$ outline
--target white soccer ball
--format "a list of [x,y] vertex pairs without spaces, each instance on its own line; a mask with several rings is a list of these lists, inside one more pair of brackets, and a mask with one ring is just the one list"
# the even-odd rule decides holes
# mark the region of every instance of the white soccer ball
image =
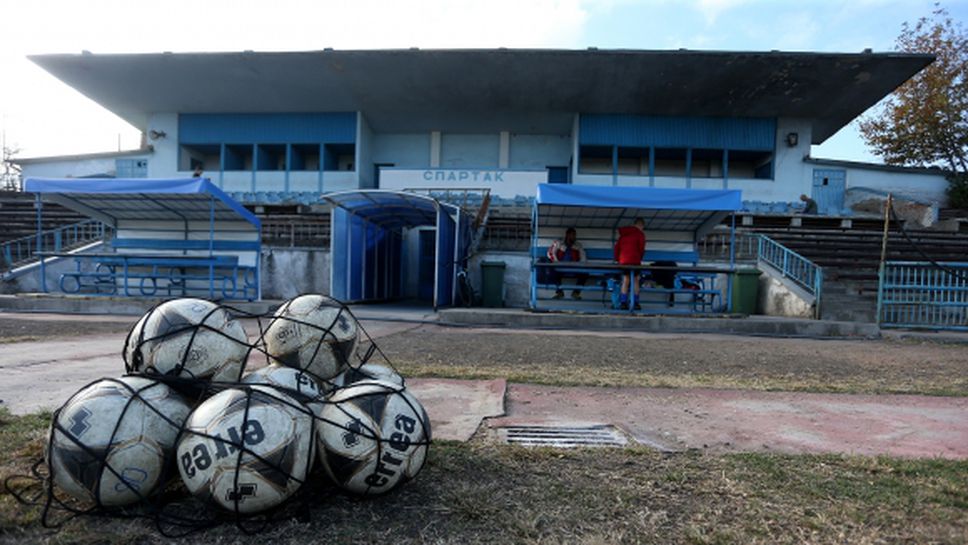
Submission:
[[145,314],[135,325],[126,339],[124,351],[126,366],[129,372],[158,374],[200,379],[207,378],[217,381],[238,381],[249,351],[248,340],[242,325],[224,309],[211,302],[200,299],[184,298],[165,302]]
[[309,373],[292,368],[279,365],[271,365],[246,375],[243,379],[243,383],[255,385],[266,385],[283,391],[303,403],[315,414],[320,414],[324,401],[324,391],[317,382]]
[[166,385],[151,379],[136,377],[123,377],[118,379],[106,379],[93,383],[72,396],[58,412],[52,425],[46,454],[54,483],[73,497],[107,506],[121,506],[144,500],[157,489],[166,475],[166,466],[173,456],[176,439],[181,426],[191,411],[187,402]]
[[336,377],[332,379],[331,383],[334,388],[341,388],[362,381],[368,381],[377,380],[394,384],[400,386],[404,386],[404,379],[391,367],[387,365],[376,363],[367,363],[357,367],[351,367]]
[[227,389],[206,400],[190,415],[177,448],[177,464],[184,483],[192,494],[207,499],[228,510],[244,514],[256,513],[278,505],[294,494],[305,480],[313,462],[314,450],[312,439],[313,416],[290,396],[265,386],[254,386],[249,389]]
[[278,309],[264,335],[267,353],[279,364],[309,372],[319,379],[328,380],[336,376],[350,364],[357,345],[359,328],[353,316],[335,300],[321,295],[310,294],[297,297],[286,302]]
[[292,368],[279,365],[271,365],[252,372],[243,377],[242,382],[246,384],[257,385],[267,385],[279,389],[301,401],[321,400],[323,392],[316,380],[309,373]]
[[382,494],[415,477],[423,467],[431,437],[430,421],[424,408],[409,392],[395,384],[378,381],[362,381],[340,390],[333,394],[321,412],[316,424],[320,461],[325,471],[340,488],[351,493],[364,496]]

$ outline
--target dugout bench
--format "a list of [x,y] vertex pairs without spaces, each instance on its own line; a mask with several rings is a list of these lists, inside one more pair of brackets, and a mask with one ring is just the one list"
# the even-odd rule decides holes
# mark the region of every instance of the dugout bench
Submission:
[[[706,313],[720,311],[725,306],[723,290],[718,286],[717,276],[730,273],[726,269],[688,265],[664,266],[651,264],[623,265],[602,259],[590,259],[584,262],[536,262],[534,280],[535,300],[548,299],[537,294],[537,290],[590,292],[619,292],[623,275],[632,272],[634,282],[646,281],[639,291],[641,305],[658,305],[666,307],[666,312],[678,312]],[[655,284],[653,272],[669,271],[674,273],[673,287],[663,287]],[[671,256],[666,252],[657,252],[650,254],[647,250],[644,262],[669,262]],[[563,281],[559,284],[544,281],[542,269],[555,270]],[[612,304],[612,298],[603,294],[602,300],[607,307],[617,311]],[[583,286],[576,283],[578,275],[588,277]]]
[[[44,292],[48,292],[48,284],[56,283],[62,293],[127,297],[197,297],[214,299],[254,301],[260,299],[261,224],[257,217],[204,178],[172,179],[71,179],[27,178],[24,189],[36,194],[38,225],[42,225],[43,203],[49,201],[77,211],[111,227],[114,236],[93,252],[44,252],[38,231],[41,285]],[[58,264],[51,279],[46,278],[54,262]]]
[[[646,281],[639,291],[640,312],[631,303],[625,312],[694,314],[731,311],[731,276],[735,270],[734,254],[731,248],[729,263],[699,264],[698,242],[742,205],[741,194],[738,190],[674,189],[648,187],[559,184],[539,184],[532,213],[530,309],[598,312],[619,311],[603,293],[601,306],[583,296],[579,302],[568,297],[556,298],[550,295],[557,289],[581,292],[620,292],[622,275],[631,274],[635,283],[643,277]],[[613,261],[613,249],[621,227],[630,225],[640,217],[644,222],[647,241],[642,265],[621,265]],[[586,255],[583,262],[549,262],[545,253],[555,240],[561,240],[569,228],[574,228]],[[588,277],[583,286],[577,284],[575,276]],[[730,231],[732,237],[736,227],[733,219]],[[550,278],[546,271],[554,271]]]
[[120,252],[76,253],[42,253],[42,258],[62,258],[74,260],[74,270],[61,274],[58,282],[61,292],[69,294],[140,296],[197,296],[212,299],[255,300],[258,295],[258,270],[254,267],[240,265],[238,255],[206,254],[203,252],[251,250],[257,248],[258,243],[246,241],[195,240],[115,239],[110,245]]

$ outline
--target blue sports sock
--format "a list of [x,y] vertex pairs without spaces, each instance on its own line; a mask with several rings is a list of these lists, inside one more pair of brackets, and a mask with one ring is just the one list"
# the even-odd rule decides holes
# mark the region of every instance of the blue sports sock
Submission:
[[620,295],[620,303],[624,303],[628,302],[628,295],[624,293]]

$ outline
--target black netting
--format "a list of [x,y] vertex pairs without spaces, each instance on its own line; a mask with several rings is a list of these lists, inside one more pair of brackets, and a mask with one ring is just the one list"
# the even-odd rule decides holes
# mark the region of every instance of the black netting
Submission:
[[[430,422],[422,406],[407,391],[403,378],[344,303],[322,296],[310,296],[325,310],[326,322],[317,324],[311,315],[288,315],[291,299],[274,314],[255,314],[225,305],[214,305],[187,322],[171,318],[164,327],[150,333],[143,327],[155,313],[168,312],[165,303],[151,309],[129,332],[122,352],[127,375],[90,383],[54,412],[44,458],[35,464],[30,475],[8,477],[5,487],[18,501],[41,508],[41,524],[53,529],[78,516],[152,519],[161,534],[173,538],[231,522],[246,534],[257,533],[273,523],[295,519],[307,522],[313,504],[333,497],[334,490],[358,497],[385,493],[414,477],[421,467],[431,440]],[[137,479],[144,471],[111,463],[118,448],[130,448],[131,441],[117,435],[137,405],[140,414],[174,430],[175,442],[166,446],[156,486],[148,487]],[[111,385],[124,399],[108,438],[84,440],[76,406],[93,397],[87,388]],[[223,351],[242,355],[231,381],[196,376],[196,355],[203,352],[214,334],[223,342]],[[309,342],[302,344],[302,362],[289,354],[273,354],[266,335],[287,322],[298,324]],[[325,351],[342,372],[334,376],[313,376],[309,363]],[[155,366],[151,360],[165,343],[178,343],[180,360]],[[246,341],[217,326],[235,320],[251,323]],[[353,441],[373,446],[353,459],[340,450]],[[270,371],[255,384],[246,369],[268,366]],[[321,430],[345,444],[331,448],[318,436]],[[179,398],[187,405],[187,419],[171,413]],[[280,440],[278,422],[292,422],[294,431]],[[113,483],[110,498],[101,496],[105,478]],[[54,463],[57,454],[68,451],[70,463]],[[125,505],[115,505],[115,495],[126,494]],[[157,400],[160,389],[170,389],[171,395]],[[355,330],[353,343],[347,341],[346,330]],[[90,491],[79,498],[78,487]],[[65,489],[64,478],[74,483]]]

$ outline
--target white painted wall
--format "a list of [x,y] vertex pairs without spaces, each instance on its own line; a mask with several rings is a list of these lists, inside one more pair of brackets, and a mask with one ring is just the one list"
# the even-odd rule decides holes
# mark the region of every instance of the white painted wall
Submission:
[[[165,133],[166,137],[155,140],[148,139],[148,143],[154,147],[154,153],[148,165],[148,178],[168,178],[179,177],[178,166],[178,115],[174,113],[158,113],[152,115],[149,119],[146,135],[152,130]],[[191,172],[186,173],[190,176]]]
[[545,170],[549,166],[565,167],[569,165],[571,154],[571,135],[549,135],[511,134],[510,139],[510,153],[508,166],[509,170]]
[[329,251],[306,248],[289,248],[269,247],[262,250],[262,299],[286,299],[307,293],[329,294],[331,260]]
[[[946,189],[949,185],[942,173],[933,174],[916,172],[893,172],[877,169],[866,169],[858,167],[847,167],[847,189],[858,188],[869,188],[922,202],[937,203],[944,207],[947,203]],[[808,164],[814,168],[843,168],[836,165]]]
[[500,134],[457,134],[443,133],[441,137],[440,166],[444,168],[479,169],[499,169],[500,141]]
[[431,133],[426,133],[373,133],[372,158],[374,163],[392,164],[397,168],[425,168],[430,165],[431,143]]
[[[188,221],[134,220],[118,220],[115,237],[121,239],[186,240],[208,240],[210,236],[210,225],[208,221]],[[240,241],[259,241],[260,234],[251,223],[243,221],[216,221],[214,234],[215,240]],[[155,254],[162,255],[192,255],[203,256],[208,254],[208,250],[192,250],[184,251],[178,250],[117,249],[117,253]],[[237,256],[239,265],[250,267],[255,266],[258,258],[257,252],[251,251],[215,250],[212,254],[219,255]]]
[[55,160],[48,162],[26,164],[22,166],[24,178],[35,177],[64,178],[76,178],[102,174],[114,175],[116,171],[116,159],[150,159],[150,154],[144,155],[128,155],[116,158],[115,157],[91,159]]
[[547,171],[515,171],[448,169],[404,169],[389,168],[381,170],[381,188],[393,190],[424,188],[474,189],[489,188],[492,195],[509,198],[519,195],[535,196],[537,184],[547,182]]

